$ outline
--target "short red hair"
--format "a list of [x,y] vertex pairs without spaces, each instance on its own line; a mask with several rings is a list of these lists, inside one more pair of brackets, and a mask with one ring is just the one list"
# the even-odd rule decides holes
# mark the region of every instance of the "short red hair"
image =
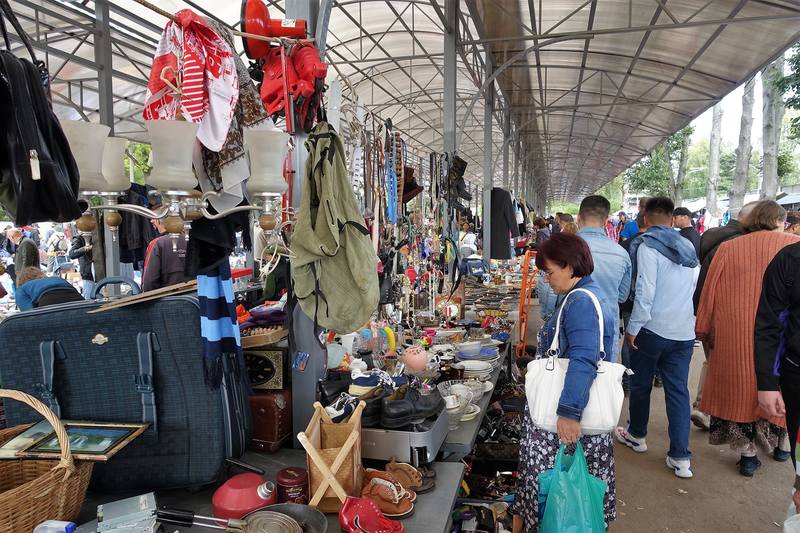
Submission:
[[536,258],[536,266],[541,270],[545,270],[545,260],[564,268],[571,265],[574,277],[584,277],[590,275],[594,269],[593,259],[587,243],[577,235],[560,232],[550,237],[539,249]]

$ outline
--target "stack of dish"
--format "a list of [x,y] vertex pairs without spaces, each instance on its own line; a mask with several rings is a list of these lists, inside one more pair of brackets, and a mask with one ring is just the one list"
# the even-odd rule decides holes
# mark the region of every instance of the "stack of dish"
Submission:
[[493,367],[491,362],[480,360],[464,360],[453,365],[454,367],[464,369],[464,379],[478,379],[482,381],[486,381],[489,380],[493,371]]

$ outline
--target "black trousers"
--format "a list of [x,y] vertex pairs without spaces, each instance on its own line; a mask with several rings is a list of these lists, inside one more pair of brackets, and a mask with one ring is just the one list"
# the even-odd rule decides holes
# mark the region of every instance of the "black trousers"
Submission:
[[800,428],[800,366],[793,365],[791,361],[787,361],[785,357],[781,363],[780,387],[786,408],[786,416],[788,436],[790,440],[792,461],[796,468],[796,461],[795,454],[798,432]]

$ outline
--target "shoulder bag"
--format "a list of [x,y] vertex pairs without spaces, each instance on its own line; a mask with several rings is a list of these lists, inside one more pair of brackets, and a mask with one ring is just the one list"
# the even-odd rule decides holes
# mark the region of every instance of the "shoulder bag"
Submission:
[[8,20],[30,53],[32,61],[20,58],[11,53],[5,25],[0,23],[0,28],[7,50],[0,49],[0,203],[13,217],[16,225],[20,226],[43,221],[65,222],[79,218],[81,211],[77,202],[79,176],[77,166],[59,123],[50,106],[45,85],[49,79],[42,63],[36,59],[29,42],[6,0],[0,0],[0,17]]
[[591,291],[579,288],[568,294],[558,313],[554,335],[546,357],[528,363],[525,387],[529,410],[533,423],[538,427],[551,432],[557,432],[557,410],[570,360],[565,358],[560,358],[559,338],[563,311],[570,296],[575,293],[582,292],[588,295],[593,303],[599,320],[600,350],[601,359],[598,363],[597,375],[591,386],[588,402],[582,413],[581,430],[584,435],[608,433],[616,427],[624,399],[624,393],[622,387],[622,378],[626,370],[624,365],[605,361],[603,313],[597,298]]

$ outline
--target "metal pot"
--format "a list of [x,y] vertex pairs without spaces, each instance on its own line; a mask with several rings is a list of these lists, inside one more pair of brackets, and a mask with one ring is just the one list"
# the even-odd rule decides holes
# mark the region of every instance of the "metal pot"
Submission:
[[320,511],[305,505],[285,503],[270,506],[257,510],[240,519],[231,519],[227,520],[197,515],[194,512],[167,508],[161,508],[155,513],[160,523],[187,527],[196,526],[231,533],[327,533],[327,519]]

